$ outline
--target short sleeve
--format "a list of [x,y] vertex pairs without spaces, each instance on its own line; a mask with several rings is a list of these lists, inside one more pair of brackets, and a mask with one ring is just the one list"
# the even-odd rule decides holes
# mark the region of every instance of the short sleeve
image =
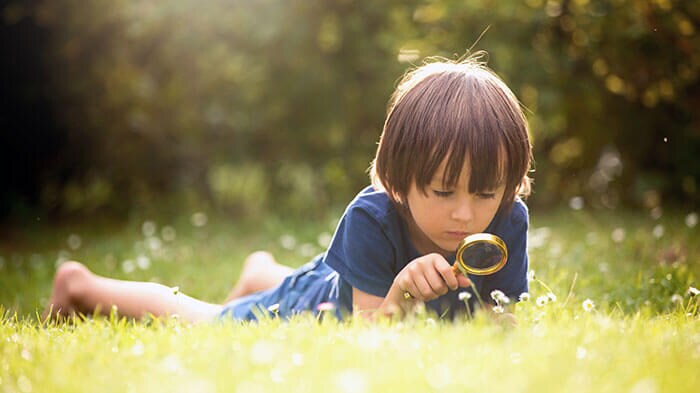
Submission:
[[490,299],[490,292],[497,289],[502,291],[508,298],[517,299],[524,292],[528,291],[527,273],[529,264],[527,250],[528,215],[526,207],[521,203],[514,206],[515,210],[503,229],[499,230],[497,234],[503,238],[508,250],[508,259],[506,264],[503,269],[493,275],[483,277],[482,286],[480,293],[483,299]]
[[394,280],[395,275],[393,267],[396,251],[379,221],[366,210],[360,207],[355,206],[348,209],[339,223],[325,257],[325,263],[339,273],[340,277],[353,287],[365,292],[376,296],[385,297]]

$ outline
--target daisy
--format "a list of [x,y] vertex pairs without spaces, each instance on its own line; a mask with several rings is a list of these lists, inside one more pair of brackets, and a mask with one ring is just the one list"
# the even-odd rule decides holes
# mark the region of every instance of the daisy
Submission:
[[472,296],[468,291],[463,291],[458,294],[458,299],[461,301],[465,301],[469,300]]
[[582,306],[583,310],[587,312],[588,312],[592,311],[595,307],[595,306],[594,302],[590,299],[587,299],[583,301]]
[[521,293],[518,299],[520,300],[518,301],[524,302],[529,301],[531,296],[530,295],[528,292],[525,292]]

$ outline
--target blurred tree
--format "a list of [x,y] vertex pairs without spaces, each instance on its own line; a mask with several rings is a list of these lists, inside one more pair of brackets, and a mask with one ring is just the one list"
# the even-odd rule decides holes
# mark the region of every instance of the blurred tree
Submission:
[[655,206],[665,199],[695,203],[700,164],[694,156],[700,144],[699,103],[700,40],[697,34],[700,11],[699,2],[623,0],[528,0],[523,2],[467,1],[459,0],[360,2],[350,0],[168,1],[51,0],[26,9],[38,26],[51,34],[44,64],[48,66],[54,111],[66,133],[59,155],[32,183],[41,190],[41,205],[70,211],[152,204],[167,193],[204,201],[225,210],[261,212],[270,207],[307,213],[345,202],[367,182],[366,174],[383,122],[387,100],[402,71],[430,55],[459,59],[470,48],[489,50],[491,67],[517,92],[530,117],[537,162],[535,204],[547,205],[581,195],[596,206],[614,207],[621,203]]

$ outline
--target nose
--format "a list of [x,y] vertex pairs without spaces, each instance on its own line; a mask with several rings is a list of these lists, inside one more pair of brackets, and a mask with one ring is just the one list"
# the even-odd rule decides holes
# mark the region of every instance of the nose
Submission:
[[464,222],[469,222],[473,219],[474,215],[474,207],[469,198],[460,198],[456,202],[455,206],[452,210],[451,217],[454,220]]

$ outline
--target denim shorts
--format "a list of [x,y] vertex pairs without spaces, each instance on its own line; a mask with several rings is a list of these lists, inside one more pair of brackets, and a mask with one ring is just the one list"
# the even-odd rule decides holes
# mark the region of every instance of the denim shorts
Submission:
[[319,304],[326,303],[332,303],[336,312],[336,317],[341,317],[337,306],[338,300],[338,274],[323,262],[323,253],[287,276],[278,287],[255,293],[233,300],[225,305],[219,318],[230,318],[243,321],[255,321],[262,317],[277,317],[288,319],[292,316],[307,312],[317,315]]

